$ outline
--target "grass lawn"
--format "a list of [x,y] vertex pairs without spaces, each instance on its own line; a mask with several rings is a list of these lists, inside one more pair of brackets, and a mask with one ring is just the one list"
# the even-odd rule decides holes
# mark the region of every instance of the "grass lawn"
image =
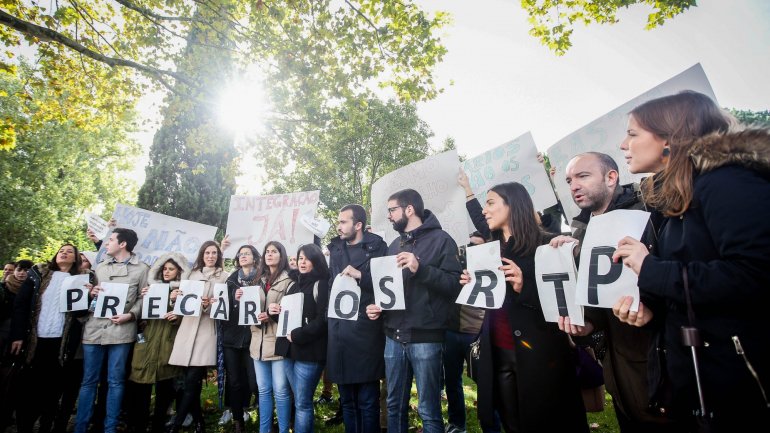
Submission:
[[[217,424],[222,412],[217,406],[217,387],[215,382],[210,381],[203,389],[203,400],[206,417],[207,432],[227,432],[231,430],[231,425],[222,427]],[[605,400],[605,408],[603,412],[588,414],[589,424],[596,424],[591,432],[608,433],[619,433],[610,396],[606,393]],[[476,384],[465,375],[464,385],[467,414],[467,433],[481,433],[476,414]],[[315,431],[322,433],[344,433],[344,425],[326,426],[324,420],[333,416],[337,409],[337,402],[332,404],[320,405],[315,405]],[[410,426],[416,433],[421,426],[421,423],[416,411],[417,403],[416,389],[413,384],[412,391],[410,418]],[[252,432],[258,432],[258,415],[256,409],[251,414],[251,422],[247,424],[247,431]],[[441,405],[446,418],[446,401],[444,400]],[[320,385],[316,392],[316,398],[320,393]],[[335,401],[337,396],[335,386]]]

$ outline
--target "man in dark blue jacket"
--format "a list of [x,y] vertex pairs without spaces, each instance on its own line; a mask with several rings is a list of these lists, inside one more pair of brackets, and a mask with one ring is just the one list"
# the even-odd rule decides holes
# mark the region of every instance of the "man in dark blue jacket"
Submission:
[[385,341],[381,321],[367,321],[365,309],[367,305],[374,303],[374,295],[370,270],[370,259],[387,255],[387,245],[380,236],[364,231],[367,216],[363,206],[352,204],[343,207],[339,212],[337,230],[339,237],[333,239],[328,246],[330,254],[330,288],[338,275],[345,275],[356,279],[361,291],[357,320],[328,319],[328,337],[326,372],[328,379],[339,386],[343,420],[348,432],[369,433],[380,431],[380,381],[384,376],[384,361],[383,357]]
[[440,395],[442,368],[442,348],[453,305],[461,289],[459,278],[462,271],[456,243],[442,228],[435,215],[424,208],[422,197],[415,190],[405,189],[390,195],[387,206],[388,218],[394,229],[402,235],[392,242],[388,251],[388,255],[396,255],[397,264],[403,269],[403,275],[406,309],[381,312],[377,305],[368,305],[367,310],[370,319],[376,319],[383,314],[386,339],[384,356],[388,389],[388,433],[406,433],[408,426],[408,411],[412,377],[416,380],[418,396],[418,412],[422,420],[424,433],[443,433],[443,421],[441,413]]

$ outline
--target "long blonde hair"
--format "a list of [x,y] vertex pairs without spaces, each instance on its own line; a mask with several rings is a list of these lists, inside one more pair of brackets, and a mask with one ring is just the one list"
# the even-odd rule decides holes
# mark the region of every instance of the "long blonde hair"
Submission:
[[694,141],[703,136],[714,133],[725,133],[738,123],[732,116],[721,109],[707,96],[700,93],[688,90],[680,93],[651,100],[634,108],[630,113],[641,127],[668,142],[670,149],[670,155],[668,163],[664,170],[655,176],[656,182],[644,182],[643,191],[649,204],[669,217],[682,215],[689,208],[693,195],[693,165],[690,159],[690,149]]

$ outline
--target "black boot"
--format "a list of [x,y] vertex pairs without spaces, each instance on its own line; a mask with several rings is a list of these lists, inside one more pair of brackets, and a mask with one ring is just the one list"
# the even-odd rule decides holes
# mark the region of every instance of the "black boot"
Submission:
[[201,418],[200,419],[196,421],[194,433],[206,433],[204,420],[205,419]]
[[243,419],[234,419],[233,422],[233,433],[245,433],[246,430],[245,425]]

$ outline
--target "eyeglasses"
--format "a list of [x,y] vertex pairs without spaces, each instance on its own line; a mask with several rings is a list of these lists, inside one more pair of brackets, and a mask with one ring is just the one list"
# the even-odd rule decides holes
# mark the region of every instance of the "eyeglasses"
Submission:
[[253,257],[253,254],[251,253],[240,253],[235,255],[236,258],[245,257]]
[[387,208],[388,215],[390,215],[398,209],[401,208],[405,208],[405,206],[394,206],[396,207]]

